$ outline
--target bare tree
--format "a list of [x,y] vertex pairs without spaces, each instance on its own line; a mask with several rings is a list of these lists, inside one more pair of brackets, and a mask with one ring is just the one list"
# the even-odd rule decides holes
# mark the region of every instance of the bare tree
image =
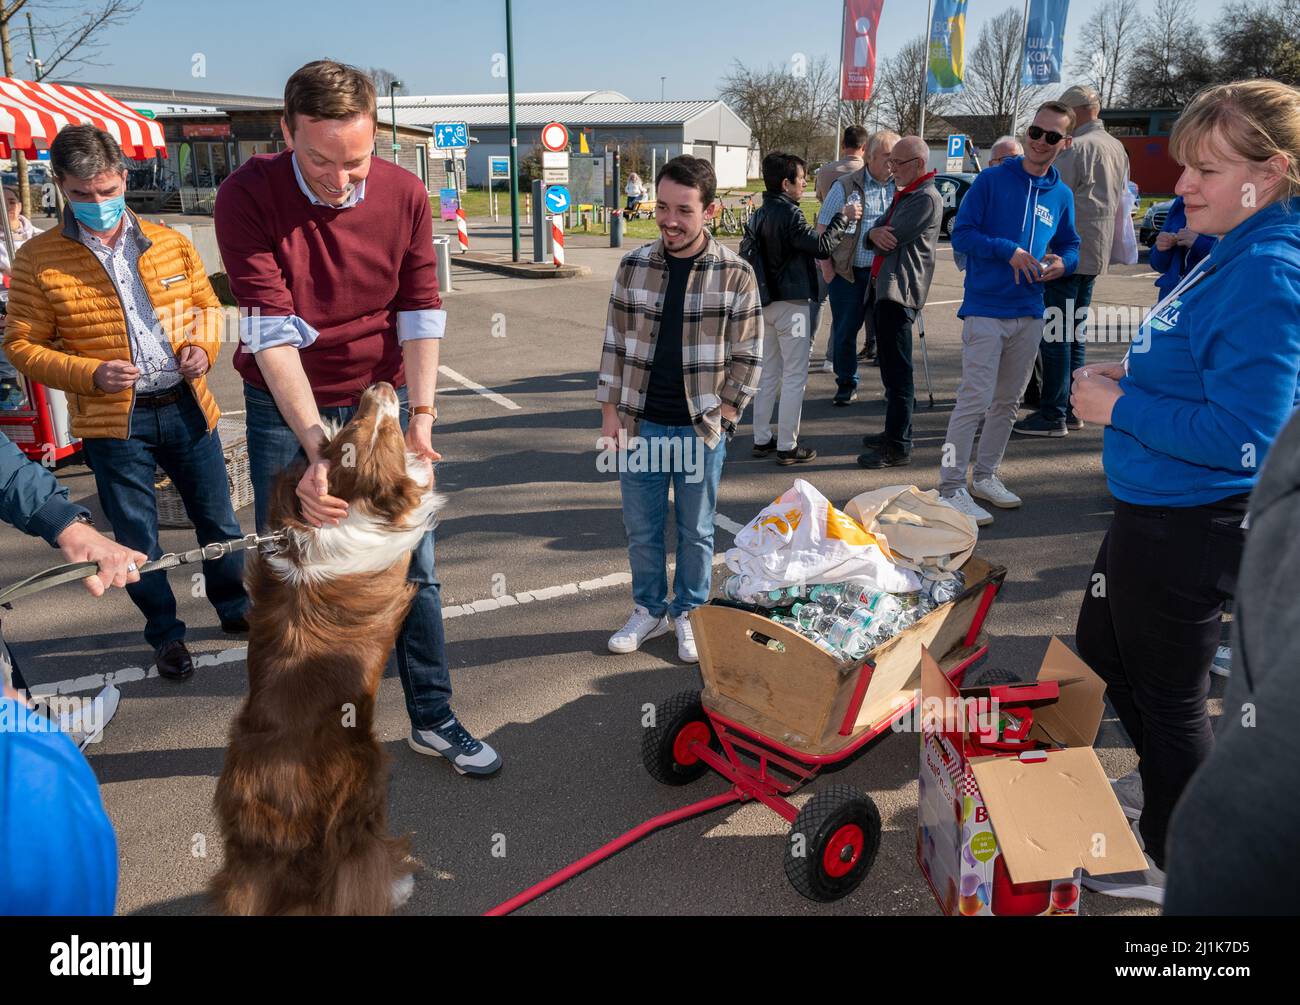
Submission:
[[925,94],[926,74],[927,39],[925,35],[918,35],[905,44],[895,55],[884,62],[883,72],[878,73],[875,86],[879,91],[880,110],[883,127],[893,129],[902,135],[916,134],[919,126],[921,103],[924,96],[927,119],[950,110],[954,103],[952,94]]
[[1012,6],[982,26],[978,39],[968,59],[963,90],[956,97],[956,106],[967,114],[995,116],[998,120],[997,132],[1015,134],[1017,125],[1027,111],[1040,103],[1048,89],[1041,86],[1016,88],[1022,72],[1024,22],[1022,12]]
[[1100,95],[1103,106],[1113,106],[1117,98],[1123,98],[1123,87],[1128,77],[1128,67],[1134,55],[1143,24],[1137,0],[1106,0],[1083,25],[1075,57],[1071,60],[1070,69],[1094,87]]
[[[40,9],[43,14],[53,12],[64,19],[52,24],[32,25],[33,45],[40,45],[42,40],[52,42],[49,56],[40,62],[36,61],[37,52],[33,52],[28,61],[33,63],[33,78],[40,81],[58,66],[63,65],[65,71],[98,64],[95,59],[105,44],[100,38],[104,29],[126,23],[141,7],[139,0],[102,0],[94,5],[47,2]],[[11,26],[15,18],[27,5],[27,0],[0,0],[0,44],[5,76],[15,77],[11,45]],[[26,213],[33,212],[28,180],[26,155],[19,150],[15,156],[19,199]]]
[[370,67],[366,72],[373,82],[377,91],[381,95],[388,95],[390,84],[401,80],[393,71],[380,67]]
[[826,56],[789,66],[748,67],[736,61],[719,86],[719,95],[750,126],[754,141],[764,154],[780,150],[798,154],[808,161],[824,155],[832,148],[838,85],[835,69]]
[[1143,29],[1128,71],[1127,92],[1129,101],[1135,106],[1182,107],[1200,88],[1214,80],[1214,61],[1202,28],[1196,21],[1192,0],[1155,0],[1153,12],[1144,20]]
[[1263,0],[1254,4],[1240,0],[1228,5],[1214,27],[1220,55],[1215,70],[1218,81],[1230,81],[1260,77],[1271,78],[1290,85],[1300,84],[1300,44],[1296,41],[1300,33],[1300,0]]

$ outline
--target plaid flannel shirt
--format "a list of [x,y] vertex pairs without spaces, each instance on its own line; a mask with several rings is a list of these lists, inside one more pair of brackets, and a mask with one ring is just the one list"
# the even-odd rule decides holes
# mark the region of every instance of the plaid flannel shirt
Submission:
[[[721,440],[720,411],[724,403],[736,408],[737,420],[755,394],[761,371],[763,319],[756,279],[749,264],[709,236],[707,246],[695,262],[687,282],[682,327],[683,374],[688,405],[697,434],[712,448]],[[669,277],[662,239],[625,254],[616,273],[610,300],[596,395],[599,402],[615,404],[629,435],[636,435],[642,418]]]

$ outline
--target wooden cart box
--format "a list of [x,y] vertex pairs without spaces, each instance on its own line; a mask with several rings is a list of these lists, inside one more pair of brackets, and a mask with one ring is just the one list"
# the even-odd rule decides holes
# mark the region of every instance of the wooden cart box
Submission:
[[864,731],[883,724],[911,707],[920,684],[921,648],[925,645],[943,669],[950,670],[982,645],[981,627],[1007,571],[973,555],[962,568],[967,584],[962,594],[874,649],[859,662],[843,664],[794,631],[752,612],[709,604],[690,612],[705,687],[701,699],[708,710],[756,731],[796,751],[816,755],[831,754],[847,746]]

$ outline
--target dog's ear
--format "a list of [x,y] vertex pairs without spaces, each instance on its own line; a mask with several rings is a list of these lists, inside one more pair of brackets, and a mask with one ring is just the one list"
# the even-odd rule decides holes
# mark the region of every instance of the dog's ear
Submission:
[[268,525],[273,531],[288,528],[301,529],[310,529],[303,519],[300,502],[296,493],[296,487],[307,467],[305,460],[296,460],[275,479],[268,515]]

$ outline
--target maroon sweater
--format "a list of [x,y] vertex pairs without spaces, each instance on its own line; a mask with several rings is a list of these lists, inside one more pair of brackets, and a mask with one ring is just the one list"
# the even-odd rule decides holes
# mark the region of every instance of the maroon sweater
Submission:
[[[319,332],[319,338],[299,354],[319,407],[354,405],[365,388],[376,381],[404,384],[402,357],[397,338],[397,311],[440,309],[429,198],[417,176],[378,157],[372,160],[362,202],[343,210],[312,204],[299,188],[287,150],[279,154],[254,156],[227,178],[219,188],[215,208],[216,235],[231,289],[241,310],[259,309],[263,318],[296,315]],[[268,389],[254,356],[239,346],[233,364],[245,380],[261,389]]]

